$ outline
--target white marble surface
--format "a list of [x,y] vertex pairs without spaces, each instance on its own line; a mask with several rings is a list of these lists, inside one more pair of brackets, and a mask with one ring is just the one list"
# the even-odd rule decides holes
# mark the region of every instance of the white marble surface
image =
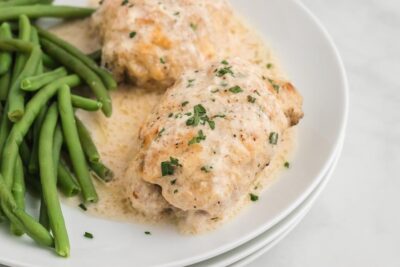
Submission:
[[400,266],[400,0],[302,0],[322,22],[331,34],[337,45],[346,65],[350,84],[350,113],[348,129],[342,156],[330,183],[304,221],[287,237],[273,249],[249,266],[256,267],[295,267],[300,266],[315,267]]

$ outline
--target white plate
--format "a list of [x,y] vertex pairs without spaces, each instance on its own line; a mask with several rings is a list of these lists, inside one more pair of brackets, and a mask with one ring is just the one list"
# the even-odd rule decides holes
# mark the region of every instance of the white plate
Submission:
[[304,202],[280,222],[255,238],[240,246],[234,249],[210,259],[187,267],[213,267],[226,266],[244,261],[246,261],[247,257],[253,257],[261,251],[265,253],[267,248],[272,248],[272,245],[276,244],[285,236],[298,225],[307,214],[321,193],[328,183],[340,157],[343,143],[343,139],[335,155],[335,159],[333,163],[329,168],[323,179],[314,191],[308,196]]
[[[232,249],[252,239],[270,228],[289,214],[314,190],[333,161],[335,149],[344,133],[347,114],[347,86],[343,66],[335,48],[326,32],[308,11],[296,1],[266,0],[253,0],[250,5],[249,0],[231,0],[238,9],[269,41],[276,51],[289,75],[300,90],[305,100],[305,118],[300,124],[297,156],[294,158],[291,170],[282,175],[278,181],[261,196],[260,201],[245,210],[236,218],[216,231],[200,236],[180,236],[173,227],[160,227],[119,223],[88,217],[77,209],[63,207],[72,246],[72,256],[68,259],[57,258],[51,251],[39,248],[26,238],[20,239],[10,236],[5,227],[1,227],[0,237],[2,241],[0,252],[0,262],[14,266],[38,266],[42,267],[63,266],[144,266],[180,266],[192,264],[212,257]],[[84,231],[92,232],[95,237],[92,241],[82,237]],[[73,4],[82,4],[81,0],[63,0],[56,3]],[[151,237],[143,233],[148,230],[152,232]]]

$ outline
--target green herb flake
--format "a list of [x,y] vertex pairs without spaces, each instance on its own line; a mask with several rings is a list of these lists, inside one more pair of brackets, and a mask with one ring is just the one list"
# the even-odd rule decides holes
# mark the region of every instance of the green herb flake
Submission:
[[189,88],[193,86],[194,84],[195,79],[189,79],[188,81],[187,88]]
[[212,172],[210,171],[214,168],[211,166],[203,166],[202,168],[201,166],[201,171],[205,172],[206,173]]
[[278,143],[279,135],[279,134],[275,132],[271,132],[269,136],[269,143],[273,145],[276,145]]
[[290,169],[290,163],[286,161],[284,164],[284,167],[288,169],[289,167]]
[[84,234],[84,238],[85,237],[89,239],[93,239],[94,238],[93,234],[89,232],[85,232]]
[[217,114],[219,115],[215,115],[211,118],[215,119],[213,118],[224,118],[227,116],[223,114]]
[[174,194],[178,193],[178,189],[175,189],[173,192]]
[[151,233],[152,232],[148,231],[143,232],[146,234],[144,235],[151,235]]
[[173,179],[175,180],[171,180],[170,183],[171,185],[175,185],[177,180],[178,179]]
[[162,135],[165,131],[165,128],[162,128],[158,133],[158,138],[162,136]]
[[160,61],[161,64],[165,64],[166,63],[164,59],[164,57],[163,59],[161,56]]
[[137,34],[137,32],[135,31],[131,31],[133,32],[130,32],[129,36],[131,39],[135,37]]
[[168,117],[170,118],[173,117],[173,113],[169,113]]
[[226,66],[228,67],[224,67],[216,70],[215,72],[217,73],[216,76],[218,77],[222,77],[226,75],[226,74],[230,74],[230,75],[234,76],[234,74],[232,70],[232,66]]
[[272,63],[268,63],[266,66],[268,70],[269,69],[273,68],[273,64]]
[[166,176],[173,175],[175,171],[176,167],[182,167],[182,165],[180,164],[178,159],[171,157],[170,156],[170,161],[167,161],[161,162],[161,170],[162,176]]
[[211,91],[211,93],[215,93],[219,92],[219,89],[215,89]]
[[235,94],[242,92],[243,92],[242,88],[239,86],[235,86],[233,87],[232,87],[228,90],[231,92]]
[[250,200],[254,202],[258,201],[259,200],[259,196],[256,195],[252,193],[250,193],[249,196],[250,196]]
[[195,31],[198,29],[198,25],[193,23],[190,23],[190,26],[194,32]]
[[129,2],[129,0],[123,0],[121,4],[123,6],[128,4]]
[[227,60],[223,60],[222,62],[221,60],[221,64],[225,65],[229,65],[229,64]]
[[200,143],[202,141],[206,140],[206,137],[201,129],[200,131],[199,129],[198,134],[198,135],[194,137],[189,141],[188,145],[191,145]]
[[82,204],[79,204],[79,206],[83,211],[87,211],[87,208],[84,203],[80,203]]
[[256,101],[256,98],[251,96],[252,95],[248,95],[247,98],[248,102],[253,103],[257,102]]
[[185,101],[180,105],[183,107],[185,107],[188,103],[189,105],[189,101]]
[[274,90],[275,90],[278,94],[280,90],[280,86],[273,81],[274,80],[269,79],[268,80],[271,84]]
[[179,16],[180,14],[180,12],[175,12],[174,14],[175,16]]

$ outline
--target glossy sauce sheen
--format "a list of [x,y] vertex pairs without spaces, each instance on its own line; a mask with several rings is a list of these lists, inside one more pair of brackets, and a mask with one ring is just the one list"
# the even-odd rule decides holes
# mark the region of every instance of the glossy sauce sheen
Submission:
[[[129,186],[130,182],[124,174],[139,150],[139,129],[163,96],[163,93],[140,88],[134,88],[130,85],[121,85],[118,90],[111,92],[114,110],[112,117],[108,119],[101,113],[88,113],[80,111],[78,115],[88,127],[97,145],[105,164],[111,168],[115,175],[114,181],[107,184],[96,182],[100,200],[97,204],[88,205],[88,213],[93,215],[120,221],[153,223],[158,222],[175,222],[174,218],[169,216],[145,217],[134,211],[129,202],[126,191]],[[237,55],[262,66],[265,74],[274,79],[281,79],[285,77],[280,69],[279,64],[270,49],[258,35],[243,23],[243,42],[238,44]],[[259,195],[264,187],[272,182],[289,158],[294,146],[295,129],[291,128],[284,133],[280,138],[276,153],[272,159],[269,166],[259,173],[250,193]],[[91,52],[99,48],[99,43],[91,30],[90,20],[84,20],[64,24],[53,29],[52,31],[77,46],[85,52]],[[213,228],[235,214],[246,204],[250,203],[249,194],[245,194],[239,202],[230,212],[230,214],[226,214],[224,220],[218,221],[212,224],[202,222],[200,217],[187,217],[184,223],[178,223],[179,229],[183,232],[202,232]],[[79,199],[64,200],[72,205],[79,205]],[[266,64],[272,64],[273,68],[267,68]]]

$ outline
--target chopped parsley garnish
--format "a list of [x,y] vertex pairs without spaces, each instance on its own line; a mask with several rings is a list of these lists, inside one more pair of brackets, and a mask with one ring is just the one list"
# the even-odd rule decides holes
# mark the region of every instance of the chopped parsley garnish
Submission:
[[227,66],[216,70],[215,72],[217,73],[217,77],[222,77],[227,74],[232,74],[230,75],[234,76],[234,74],[232,70],[232,66]]
[[269,63],[266,65],[267,69],[271,69],[273,66],[273,64],[271,63]]
[[161,137],[162,134],[165,130],[165,128],[162,128],[158,133],[158,138]]
[[285,169],[286,168],[290,168],[290,163],[286,161],[284,164]]
[[186,125],[195,127],[199,125],[199,124],[204,125],[207,123],[209,124],[210,128],[214,130],[215,128],[215,122],[209,119],[209,118],[206,114],[206,110],[201,104],[197,104],[199,105],[194,106],[194,112],[193,116],[189,118],[186,122]]
[[164,176],[173,175],[175,171],[176,167],[182,167],[182,165],[180,164],[178,159],[171,157],[170,156],[170,161],[167,161],[161,162],[161,170],[162,176]]
[[253,103],[257,102],[256,101],[256,98],[251,96],[252,95],[248,95],[247,98],[248,102]]
[[164,59],[164,57],[163,59],[161,56],[160,61],[161,64],[165,64],[166,63]]
[[173,113],[169,113],[168,117],[170,118],[173,117]]
[[189,101],[185,101],[180,105],[183,107],[187,105],[188,103],[189,105]]
[[80,205],[79,203],[79,207],[84,211],[87,211],[87,207],[82,203]]
[[278,142],[279,137],[278,133],[274,132],[272,132],[271,134],[270,132],[269,139],[269,143],[273,145],[276,145]]
[[189,79],[188,81],[187,88],[192,87],[194,84],[195,79]]
[[227,116],[223,114],[217,114],[219,115],[215,115],[211,118],[215,119],[213,118],[224,118]]
[[130,38],[134,38],[137,34],[137,32],[135,31],[131,31],[133,32],[130,32],[129,36]]
[[191,116],[193,114],[190,112],[185,113],[186,116]]
[[221,64],[225,65],[229,65],[230,64],[226,61],[228,60],[225,60],[221,61]]
[[268,80],[271,84],[274,90],[278,93],[279,93],[280,87],[280,86],[273,81],[274,80],[269,79]]
[[175,180],[171,180],[170,183],[171,185],[175,185],[177,180],[178,179],[173,179]]
[[121,4],[123,6],[128,4],[129,2],[129,0],[123,0]]
[[252,193],[249,194],[250,198],[251,201],[255,202],[259,200],[259,197],[256,195]]
[[190,23],[190,27],[191,27],[193,31],[196,31],[198,27],[198,25],[193,23]]
[[205,172],[206,173],[212,172],[210,171],[214,168],[211,166],[203,166],[202,168],[201,166],[201,171]]
[[147,235],[151,235],[151,233],[152,232],[148,231],[143,232]]
[[233,87],[232,87],[228,90],[231,92],[235,94],[242,92],[243,92],[242,88],[239,86],[235,86]]
[[188,145],[197,144],[201,142],[202,141],[206,140],[206,137],[201,129],[200,131],[199,129],[198,134],[198,135],[194,137],[189,141]]
[[178,193],[178,189],[175,189],[173,192],[174,194]]
[[94,237],[92,233],[86,232],[84,233],[84,237],[91,239],[95,238]]
[[180,12],[175,12],[174,14],[175,16],[179,16],[180,14]]

